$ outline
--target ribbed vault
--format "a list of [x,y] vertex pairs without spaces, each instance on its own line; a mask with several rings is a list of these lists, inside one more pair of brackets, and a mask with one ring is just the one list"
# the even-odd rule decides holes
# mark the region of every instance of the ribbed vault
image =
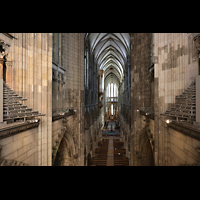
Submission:
[[129,33],[86,33],[85,37],[85,41],[88,41],[90,46],[90,53],[94,55],[94,61],[97,65],[97,69],[100,70],[104,70],[104,80],[105,88],[109,82],[115,82],[119,87],[119,85],[122,81],[124,77],[125,69],[128,57],[130,50],[130,37]]

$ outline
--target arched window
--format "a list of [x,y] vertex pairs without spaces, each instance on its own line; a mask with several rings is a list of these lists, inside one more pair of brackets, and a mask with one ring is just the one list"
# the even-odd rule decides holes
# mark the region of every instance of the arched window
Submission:
[[111,93],[110,97],[113,97],[113,91],[114,93],[113,88],[113,83],[110,84],[111,89]]
[[113,115],[113,104],[111,104],[111,115]]

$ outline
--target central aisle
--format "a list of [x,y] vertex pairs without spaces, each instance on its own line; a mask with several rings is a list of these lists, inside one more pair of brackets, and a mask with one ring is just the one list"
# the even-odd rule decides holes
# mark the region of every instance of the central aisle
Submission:
[[111,135],[109,138],[108,148],[107,157],[107,162],[106,166],[114,166],[114,159],[113,144],[113,138]]

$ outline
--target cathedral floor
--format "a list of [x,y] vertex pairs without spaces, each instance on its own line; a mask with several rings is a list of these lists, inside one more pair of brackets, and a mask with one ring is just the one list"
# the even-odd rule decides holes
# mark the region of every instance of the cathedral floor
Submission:
[[111,136],[109,136],[108,150],[107,155],[107,165],[105,166],[114,166],[114,161],[113,146],[113,137]]

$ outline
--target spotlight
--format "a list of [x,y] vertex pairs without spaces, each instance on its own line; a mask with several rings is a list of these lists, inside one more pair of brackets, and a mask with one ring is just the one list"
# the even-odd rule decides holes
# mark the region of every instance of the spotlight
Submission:
[[37,122],[35,123],[39,122],[39,119],[31,119],[26,121],[29,123],[34,123]]
[[168,124],[172,122],[172,120],[168,119],[164,121]]

